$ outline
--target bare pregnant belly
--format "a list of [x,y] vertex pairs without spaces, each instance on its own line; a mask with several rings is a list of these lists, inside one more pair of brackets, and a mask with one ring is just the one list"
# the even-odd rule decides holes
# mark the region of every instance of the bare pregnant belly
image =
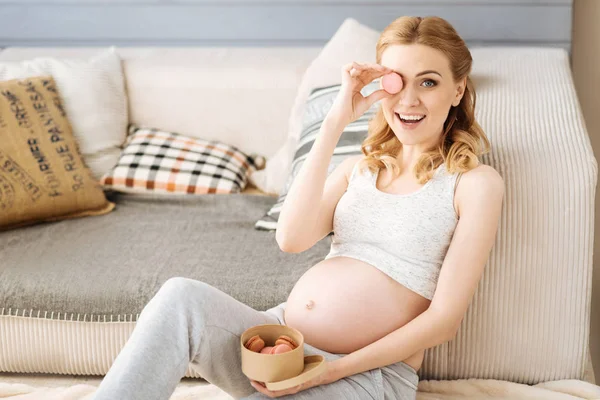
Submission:
[[[374,267],[362,261],[346,257],[335,257],[320,262],[307,271],[297,282],[289,295],[284,316],[285,324],[299,330],[304,336],[306,343],[331,353],[348,354],[372,343],[409,322],[428,308],[430,301],[405,287]],[[418,370],[422,364],[424,351],[419,351],[403,361]],[[310,302],[311,308],[305,307]]]

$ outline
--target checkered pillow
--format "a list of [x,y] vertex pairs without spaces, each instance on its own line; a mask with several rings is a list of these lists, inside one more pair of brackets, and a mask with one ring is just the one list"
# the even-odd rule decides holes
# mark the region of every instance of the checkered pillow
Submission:
[[251,172],[264,168],[265,158],[258,155],[247,155],[235,147],[218,141],[209,141],[172,133],[130,125],[128,138],[117,164],[100,179],[104,188],[120,192],[137,193],[157,192],[187,194],[228,194],[241,192],[246,186]]
[[[255,229],[260,230],[272,231],[276,229],[279,215],[288,192],[310,151],[319,132],[323,121],[330,109],[342,85],[334,85],[326,87],[315,88],[310,94],[307,100],[302,125],[302,130],[293,159],[290,172],[285,185],[276,202],[264,216],[255,223]],[[362,154],[361,148],[362,142],[367,138],[369,120],[375,115],[380,103],[376,102],[357,120],[346,126],[334,150],[328,167],[327,176],[347,157]],[[363,96],[367,96],[380,88],[378,78],[360,90]]]

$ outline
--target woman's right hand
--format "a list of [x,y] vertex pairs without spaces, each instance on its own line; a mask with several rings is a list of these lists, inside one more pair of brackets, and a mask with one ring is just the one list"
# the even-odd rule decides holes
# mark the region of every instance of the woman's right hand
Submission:
[[356,120],[366,112],[371,106],[375,102],[387,96],[393,95],[382,89],[377,90],[365,97],[361,94],[361,90],[375,79],[393,72],[393,70],[378,64],[361,64],[353,62],[343,66],[341,71],[342,79],[341,88],[327,116],[334,119],[344,126]]

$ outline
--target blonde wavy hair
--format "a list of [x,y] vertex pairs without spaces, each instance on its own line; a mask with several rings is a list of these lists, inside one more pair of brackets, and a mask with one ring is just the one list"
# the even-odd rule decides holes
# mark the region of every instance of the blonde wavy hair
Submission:
[[[379,38],[376,48],[376,62],[380,65],[383,52],[391,45],[404,44],[422,44],[438,50],[445,54],[449,62],[454,81],[457,82],[467,77],[465,92],[458,106],[452,106],[444,125],[444,130],[439,142],[435,147],[424,152],[414,167],[414,175],[422,185],[430,179],[433,173],[443,162],[449,173],[465,172],[479,165],[479,155],[490,152],[490,143],[483,130],[475,120],[474,112],[476,101],[476,96],[473,84],[469,76],[472,65],[472,57],[464,41],[447,21],[439,17],[419,17],[403,16],[395,20],[385,28]],[[382,108],[380,107],[369,123],[368,135],[361,145],[361,150],[364,156],[361,160],[362,166],[366,165],[371,171],[385,167],[393,172],[400,169],[395,160],[402,148],[402,144],[395,135],[385,118]]]

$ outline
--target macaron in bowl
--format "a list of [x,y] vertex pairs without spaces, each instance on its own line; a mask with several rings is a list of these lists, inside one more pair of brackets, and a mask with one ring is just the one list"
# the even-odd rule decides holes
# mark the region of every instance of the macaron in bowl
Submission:
[[[285,325],[275,324],[255,325],[243,332],[240,338],[242,371],[248,378],[265,383],[268,390],[281,390],[296,386],[326,371],[325,358],[321,355],[304,356],[304,336],[296,329]],[[268,347],[272,347],[264,353],[252,351],[247,346],[257,349],[264,350]],[[254,336],[258,337],[264,341],[264,345]]]

